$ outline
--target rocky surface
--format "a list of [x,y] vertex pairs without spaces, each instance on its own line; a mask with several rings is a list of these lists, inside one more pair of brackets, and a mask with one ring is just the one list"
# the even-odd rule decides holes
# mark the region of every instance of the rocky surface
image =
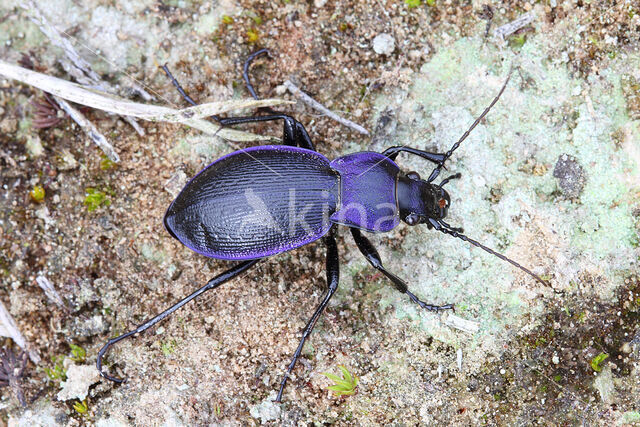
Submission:
[[[88,387],[87,399],[56,400],[69,375],[63,358],[73,356],[70,343],[84,348],[89,366],[107,339],[129,330],[204,284],[230,264],[194,254],[165,233],[161,220],[179,184],[237,146],[177,125],[142,122],[146,135],[140,138],[125,121],[93,110],[85,113],[114,145],[122,162],[111,164],[74,124],[65,118],[55,127],[35,129],[33,101],[42,97],[40,91],[0,78],[0,296],[26,338],[44,358],[38,367],[29,362],[21,382],[29,404],[23,409],[9,387],[1,388],[0,419],[12,425],[206,425],[331,423],[345,424],[607,424],[638,422],[639,283],[638,274],[640,95],[639,8],[604,2],[502,2],[491,5],[440,1],[372,2],[105,2],[39,1],[38,5],[102,77],[133,98],[132,81],[154,94],[157,104],[185,105],[157,65],[166,63],[196,102],[248,97],[240,76],[243,59],[261,46],[272,49],[273,61],[259,60],[251,72],[259,94],[272,97],[287,78],[327,107],[368,128],[373,136],[364,138],[298,104],[289,109],[306,126],[319,151],[328,157],[400,144],[446,152],[496,96],[511,71],[511,79],[500,100],[455,153],[446,168],[463,176],[447,185],[452,198],[449,221],[475,239],[502,252],[551,282],[543,287],[521,271],[461,241],[420,227],[400,226],[391,233],[372,236],[389,270],[406,279],[414,293],[431,304],[455,303],[457,320],[420,310],[364,261],[347,232],[340,230],[341,285],[304,350],[281,405],[270,402],[307,321],[324,291],[324,248],[318,243],[266,260],[244,276],[197,300],[145,334],[119,343],[107,354],[105,369],[128,380],[120,386],[103,380]],[[17,64],[27,54],[36,70],[70,80],[60,65],[61,54],[13,0],[0,4],[0,59]],[[356,395],[335,397],[323,372],[335,372],[341,364],[360,378]],[[534,20],[504,40],[493,38],[493,29],[531,12]],[[44,274],[64,300],[64,307],[50,301],[34,279]],[[432,165],[400,154],[398,164],[428,177]],[[279,135],[281,125],[257,125],[252,131]],[[29,193],[40,184],[46,193],[39,203]],[[395,42],[375,48],[382,33]]]

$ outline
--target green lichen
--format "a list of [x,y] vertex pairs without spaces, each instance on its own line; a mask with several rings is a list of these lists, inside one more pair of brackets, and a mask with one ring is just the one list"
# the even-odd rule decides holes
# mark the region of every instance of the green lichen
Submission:
[[[512,67],[516,68],[502,98],[456,152],[448,163],[449,173],[462,172],[462,178],[448,184],[452,200],[448,221],[454,226],[463,226],[467,235],[503,253],[551,280],[554,287],[568,288],[583,274],[597,274],[598,285],[594,290],[601,297],[611,297],[635,261],[633,245],[636,237],[632,212],[633,180],[620,177],[638,175],[638,166],[631,160],[629,143],[615,141],[612,135],[621,128],[625,128],[626,141],[640,140],[636,126],[630,126],[627,105],[616,76],[619,69],[640,65],[640,57],[613,64],[602,79],[587,82],[571,74],[565,66],[548,61],[547,54],[552,48],[542,35],[530,33],[518,56],[506,50],[499,55],[479,39],[462,39],[439,51],[423,66],[408,90],[380,96],[373,102],[377,111],[394,110],[398,123],[396,133],[366,149],[380,151],[390,145],[403,145],[440,152],[446,152],[496,95]],[[542,299],[534,297],[543,291],[531,278],[500,260],[459,240],[414,226],[403,238],[401,252],[380,248],[387,268],[408,281],[411,291],[426,302],[437,304],[452,303],[466,307],[464,317],[480,323],[480,331],[470,337],[444,325],[437,315],[424,311],[392,289],[382,290],[382,307],[392,303],[397,317],[417,319],[420,327],[445,343],[473,347],[478,361],[485,352],[498,352],[519,326],[536,320],[545,309]],[[561,199],[553,169],[561,154],[573,155],[586,172],[586,183],[578,201]],[[433,167],[420,159],[402,155],[397,159],[402,168],[428,175]],[[529,171],[520,167],[530,157],[538,167]],[[568,116],[576,118],[574,124],[564,118]]]

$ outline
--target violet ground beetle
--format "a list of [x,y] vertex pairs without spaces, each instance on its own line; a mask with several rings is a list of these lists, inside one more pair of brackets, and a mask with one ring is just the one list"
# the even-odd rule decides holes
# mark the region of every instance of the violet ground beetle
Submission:
[[[164,225],[169,233],[187,247],[207,257],[240,262],[170,308],[133,330],[108,341],[98,353],[97,368],[103,377],[116,382],[124,381],[102,372],[102,358],[110,346],[126,338],[146,330],[203,293],[215,288],[247,271],[263,258],[300,247],[323,237],[326,248],[326,274],[328,290],[303,330],[301,339],[281,382],[276,402],[280,402],[288,378],[294,368],[306,341],[337,288],[339,280],[339,256],[333,231],[335,223],[349,227],[358,248],[373,267],[383,273],[397,289],[425,310],[436,311],[454,308],[453,304],[435,305],[425,303],[408,290],[407,282],[386,270],[376,249],[361,231],[388,232],[397,226],[401,220],[411,226],[425,223],[427,227],[463,240],[492,254],[522,270],[544,285],[549,285],[531,271],[503,255],[462,234],[462,229],[450,226],[445,220],[450,204],[450,197],[444,187],[450,180],[460,178],[460,174],[452,175],[437,184],[433,183],[452,154],[497,102],[510,79],[511,71],[498,95],[447,153],[434,153],[403,146],[390,147],[381,153],[371,152],[352,153],[330,161],[316,151],[304,126],[288,115],[267,109],[268,115],[225,118],[213,117],[223,126],[262,121],[284,120],[283,144],[252,147],[226,155],[206,167],[187,184],[169,207],[164,218]],[[415,172],[403,173],[394,161],[400,152],[411,153],[437,165],[425,181]],[[268,52],[264,49],[250,55],[244,65],[244,80],[251,95],[258,100],[248,75],[250,64],[257,56]],[[184,91],[165,66],[164,70],[184,98],[191,104],[196,104]]]

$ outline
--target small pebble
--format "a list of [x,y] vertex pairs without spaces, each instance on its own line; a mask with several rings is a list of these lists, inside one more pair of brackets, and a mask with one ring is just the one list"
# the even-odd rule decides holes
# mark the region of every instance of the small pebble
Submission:
[[373,49],[377,54],[382,55],[389,55],[394,52],[395,46],[395,41],[391,34],[383,33],[376,36],[373,40]]
[[553,176],[558,179],[559,186],[564,196],[570,198],[574,198],[580,196],[586,182],[586,177],[582,166],[578,163],[576,158],[567,154],[563,154],[559,156],[553,172]]

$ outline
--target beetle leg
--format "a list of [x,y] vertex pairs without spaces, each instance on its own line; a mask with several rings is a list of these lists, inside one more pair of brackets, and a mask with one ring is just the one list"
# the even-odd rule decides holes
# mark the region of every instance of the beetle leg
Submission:
[[334,237],[330,235],[325,238],[325,243],[327,247],[326,270],[326,274],[328,290],[322,301],[305,327],[303,331],[302,337],[284,376],[281,382],[279,392],[274,402],[281,402],[283,391],[289,376],[293,370],[300,355],[307,337],[310,335],[317,321],[323,312],[333,295],[337,289],[339,281],[339,261],[337,245]]
[[[172,74],[166,64],[161,66],[162,69],[183,98],[186,101],[193,106],[197,106],[197,104],[186,92]],[[220,117],[216,115],[209,116],[217,121],[220,121]]]
[[401,146],[394,146],[388,148],[381,153],[393,161],[395,161],[397,155],[401,152],[405,152],[419,156],[427,160],[437,164],[441,164],[445,159],[445,154],[433,153],[409,147]]
[[351,232],[359,249],[372,266],[381,272],[392,281],[397,290],[408,295],[407,296],[422,308],[431,311],[438,311],[448,309],[454,309],[454,304],[447,304],[439,306],[426,303],[422,301],[409,291],[406,282],[387,270],[383,265],[380,257],[377,251],[370,241],[356,228],[351,228]]
[[243,77],[247,89],[255,100],[259,99],[259,98],[250,80],[249,73],[250,66],[254,59],[261,55],[266,54],[271,59],[271,55],[269,49],[263,48],[249,55],[245,61],[243,68]]
[[109,375],[102,371],[102,358],[110,346],[128,337],[144,331],[162,320],[192,300],[199,296],[207,290],[214,289],[226,282],[238,276],[260,261],[259,259],[242,262],[213,278],[204,286],[161,313],[150,320],[139,326],[135,329],[117,337],[109,340],[102,348],[99,352],[97,356],[96,366],[101,376],[112,381],[119,383],[123,382],[123,380]]
[[178,91],[185,101],[186,101],[193,106],[197,105],[195,101],[187,94],[180,84],[175,78],[170,71],[167,65],[165,64],[160,67],[165,73],[166,75],[171,81],[174,86]]
[[316,151],[312,142],[306,130],[302,124],[289,115],[283,114],[274,114],[272,115],[236,117],[224,118],[218,119],[219,123],[225,126],[248,123],[278,120],[284,120],[283,145],[297,146],[311,150]]

